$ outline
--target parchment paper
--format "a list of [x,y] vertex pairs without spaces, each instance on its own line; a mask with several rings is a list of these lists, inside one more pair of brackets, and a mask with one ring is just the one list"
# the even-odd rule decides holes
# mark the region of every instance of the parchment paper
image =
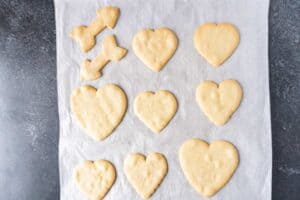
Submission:
[[[88,0],[55,0],[57,36],[57,70],[60,129],[59,159],[61,200],[81,200],[86,198],[77,188],[72,178],[73,168],[84,160],[107,159],[115,165],[118,178],[105,199],[125,199],[132,200],[140,198],[128,182],[123,171],[123,160],[128,153],[137,152],[146,154],[150,152],[160,152],[166,156],[169,167],[168,174],[151,199],[178,199],[182,200],[203,199],[188,183],[180,167],[178,156],[178,151],[181,144],[189,138],[199,138],[208,141],[223,139],[230,141],[238,148],[240,156],[240,164],[232,178],[226,186],[211,199],[216,200],[266,200],[271,199],[271,171],[272,161],[268,69],[268,0],[134,0],[114,0],[110,1]],[[120,85],[126,93],[128,98],[128,109],[124,119],[111,136],[102,142],[97,142],[88,137],[73,116],[70,110],[69,98],[72,90],[76,87],[85,84],[90,84],[98,88],[108,83],[114,83]],[[195,89],[202,80],[212,80],[218,83],[226,79],[236,79],[241,85],[244,92],[242,103],[237,111],[226,125],[217,127],[210,122],[200,109],[195,100]],[[237,49],[234,53],[221,67],[216,69],[210,66],[196,51],[193,44],[193,33],[198,26],[206,22],[230,22],[236,25],[240,30],[241,40]],[[137,31],[143,28],[155,28],[165,26],[175,31],[179,39],[179,45],[175,54],[162,71],[158,73],[152,72],[133,53],[131,45],[132,38]],[[179,105],[178,112],[169,124],[161,134],[154,134],[133,114],[133,98],[141,91],[166,89],[171,91],[176,95]],[[114,5],[120,8],[121,14],[116,27],[112,30],[106,29],[97,38],[97,45],[87,54],[82,53],[77,43],[68,37],[70,30],[75,26],[89,23],[95,17],[97,9],[106,5]],[[104,68],[102,77],[95,81],[80,82],[79,77],[80,63],[86,58],[92,58],[100,51],[102,39],[109,34],[115,34],[120,45],[129,49],[127,56],[119,62],[111,62]]]

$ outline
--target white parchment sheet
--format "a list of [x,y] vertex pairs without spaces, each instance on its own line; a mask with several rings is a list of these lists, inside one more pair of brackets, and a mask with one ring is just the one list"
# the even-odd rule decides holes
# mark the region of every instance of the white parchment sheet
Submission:
[[[82,200],[86,198],[77,188],[72,178],[73,168],[84,160],[107,159],[115,165],[117,172],[117,180],[105,198],[116,200],[132,200],[140,198],[126,179],[123,169],[123,162],[126,155],[135,152],[147,154],[151,152],[160,152],[166,156],[169,168],[168,174],[151,199],[174,199],[182,200],[203,199],[188,183],[184,176],[179,163],[178,152],[180,145],[185,141],[192,138],[199,138],[208,141],[219,139],[224,139],[233,143],[239,151],[240,163],[235,173],[229,183],[211,199],[216,200],[271,200],[271,185],[272,159],[268,69],[268,0],[114,0],[110,1],[92,0],[55,0],[57,43],[57,72],[60,127],[59,159],[61,200]],[[126,93],[128,98],[128,109],[123,120],[114,132],[106,140],[97,142],[88,137],[79,125],[70,110],[69,98],[72,90],[78,86],[85,84],[89,84],[98,88],[108,83],[114,83],[120,85]],[[240,107],[226,125],[219,127],[212,124],[203,113],[198,106],[195,99],[195,91],[198,84],[204,80],[212,80],[218,83],[226,79],[235,79],[241,84],[244,94]],[[219,68],[213,68],[198,54],[193,45],[193,35],[196,28],[206,22],[230,22],[237,26],[240,32],[241,40],[237,49],[229,59]],[[164,26],[174,30],[179,40],[179,46],[174,55],[161,72],[157,73],[151,71],[137,58],[132,49],[131,43],[133,37],[138,30],[145,28],[156,28]],[[136,117],[133,111],[133,104],[134,98],[139,92],[151,90],[155,91],[161,89],[170,90],[177,98],[179,104],[178,112],[161,134],[154,134]],[[77,43],[71,39],[68,35],[73,26],[89,24],[96,15],[96,9],[106,5],[112,5],[120,7],[120,16],[116,26],[113,30],[105,29],[97,38],[97,45],[87,54],[82,53]],[[119,45],[128,49],[128,54],[120,62],[111,62],[104,68],[102,77],[95,81],[81,82],[79,78],[80,64],[85,58],[93,58],[100,51],[103,38],[110,34],[115,34]]]

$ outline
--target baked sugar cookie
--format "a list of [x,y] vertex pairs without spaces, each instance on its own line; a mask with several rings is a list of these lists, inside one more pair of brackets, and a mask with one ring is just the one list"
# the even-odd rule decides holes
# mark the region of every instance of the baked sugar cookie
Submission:
[[150,29],[144,29],[138,32],[134,37],[132,43],[133,50],[139,59],[141,59],[143,63],[153,71],[158,72],[163,68],[175,52],[178,46],[178,42],[176,34],[171,30],[167,28],[159,28],[154,30]]
[[230,179],[235,171],[237,167],[239,162],[239,158],[237,149],[229,142],[220,140],[212,142],[213,143],[209,144],[202,140],[198,139],[192,139],[183,143],[179,151],[179,158],[181,166],[185,176],[190,184],[197,192],[206,197],[211,197],[223,187]]
[[167,162],[163,155],[158,153],[151,153],[146,157],[141,154],[131,154],[127,156],[124,162],[124,170],[127,178],[130,183],[141,197],[145,199],[149,198],[155,191],[163,180],[167,172],[168,168]]
[[84,161],[84,162],[75,168],[74,173],[74,177],[77,187],[91,200],[102,200],[107,193],[110,189],[115,181],[116,177],[116,174],[114,166],[108,161],[104,160],[98,160],[96,161]]
[[72,92],[70,100],[71,105],[71,109],[80,124],[87,132],[89,136],[96,140],[102,140],[109,136],[112,132],[118,125],[121,121],[126,111],[127,107],[127,99],[125,94],[122,89],[118,86],[113,84],[108,84],[98,89],[98,90],[91,86],[82,86],[77,88]]
[[108,62],[113,61],[118,61],[124,57],[126,55],[127,51],[126,49],[118,46],[114,35],[109,35],[104,38],[102,45],[102,49],[100,53],[92,60],[88,60],[88,59],[84,60],[81,66],[80,73],[80,79],[83,80],[94,80],[102,76],[101,72],[104,67]]
[[242,98],[243,92],[241,87],[237,81],[233,80],[225,80],[218,85],[212,81],[204,81],[197,87],[196,92],[196,98],[197,102],[202,110],[209,119],[216,125],[224,125],[230,118],[232,114],[236,111],[240,104]]
[[93,48],[96,42],[96,36],[103,30],[107,27],[111,29],[116,25],[118,19],[119,13],[119,8],[110,6],[108,6],[97,10],[97,17],[92,21],[90,25],[86,26],[82,25],[74,28],[73,29],[69,34],[71,38],[78,42],[83,52],[87,52],[92,48]]
[[221,23],[217,24],[213,23],[205,23],[196,29],[194,36],[194,44],[199,54],[203,56],[212,66],[217,67],[223,63],[230,57],[237,47],[239,43],[240,38],[238,29],[234,25],[227,23]]
[[177,103],[176,98],[170,91],[160,90],[162,91],[155,92],[149,91],[140,93],[136,97],[134,101],[134,112],[143,123],[154,132],[158,133],[162,131],[173,117],[177,110]]

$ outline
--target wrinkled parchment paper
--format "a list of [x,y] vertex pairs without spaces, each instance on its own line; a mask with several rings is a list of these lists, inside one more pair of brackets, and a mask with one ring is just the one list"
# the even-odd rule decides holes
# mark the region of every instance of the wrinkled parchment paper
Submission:
[[[240,157],[240,163],[234,175],[227,185],[211,199],[216,200],[266,200],[271,199],[271,166],[272,161],[270,115],[268,72],[268,0],[169,0],[114,0],[110,1],[92,0],[55,0],[57,36],[57,70],[60,129],[59,160],[60,166],[60,188],[62,200],[81,200],[86,198],[77,188],[72,178],[72,169],[84,160],[108,159],[115,165],[118,178],[105,199],[122,200],[126,199],[130,200],[141,199],[128,182],[123,171],[123,160],[128,153],[137,152],[146,154],[150,152],[161,152],[166,156],[169,167],[168,174],[157,191],[153,195],[152,199],[176,199],[180,200],[203,199],[188,183],[181,170],[178,158],[178,151],[181,144],[186,140],[192,138],[199,138],[209,141],[220,139],[224,139],[233,143],[239,151]],[[128,100],[128,109],[124,119],[110,137],[100,142],[96,142],[86,135],[84,131],[78,124],[70,110],[69,98],[72,90],[76,87],[85,84],[90,84],[98,88],[108,83],[115,83],[121,86],[127,94]],[[220,127],[213,125],[202,112],[195,101],[195,89],[200,82],[207,79],[219,82],[225,79],[236,79],[242,86],[244,94],[240,107],[227,124]],[[193,45],[193,34],[196,28],[204,22],[230,22],[236,25],[240,30],[241,40],[237,49],[231,57],[219,68],[213,68],[197,53]],[[179,39],[179,45],[175,54],[162,71],[158,73],[152,72],[133,53],[131,45],[132,38],[137,31],[143,28],[155,28],[165,26],[175,31]],[[133,99],[140,91],[155,90],[166,89],[171,91],[176,95],[179,105],[178,112],[161,134],[153,134],[133,113]],[[70,30],[75,26],[89,23],[95,16],[97,9],[106,5],[118,6],[121,10],[120,17],[116,26],[113,30],[105,29],[97,38],[97,44],[87,55],[81,52],[79,45],[68,37]],[[127,56],[119,62],[111,62],[104,68],[102,77],[95,81],[80,82],[79,77],[80,63],[86,58],[92,58],[99,52],[103,38],[110,34],[115,34],[120,46],[129,49]]]

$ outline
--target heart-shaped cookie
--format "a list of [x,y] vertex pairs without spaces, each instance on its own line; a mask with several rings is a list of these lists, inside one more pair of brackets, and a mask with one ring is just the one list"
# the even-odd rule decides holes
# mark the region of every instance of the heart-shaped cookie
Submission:
[[149,128],[154,132],[158,133],[165,128],[165,127],[173,117],[177,110],[177,103],[176,98],[171,92],[162,90],[155,93],[150,91],[141,93],[137,95],[134,101],[134,109],[135,113],[142,122]]
[[134,37],[132,43],[133,50],[137,56],[141,59],[144,64],[152,70],[158,73],[164,66],[172,56],[175,52],[177,48],[178,42],[176,34],[168,28],[159,28],[155,30],[146,29],[139,31]]
[[102,140],[109,136],[112,132],[118,125],[121,121],[126,111],[127,105],[127,99],[125,94],[122,89],[118,86],[113,84],[108,84],[96,90],[93,86],[82,86],[77,88],[72,92],[70,100],[71,105],[71,109],[78,121],[84,129],[86,129],[89,136],[96,140]]
[[153,194],[164,178],[167,172],[168,168],[167,162],[163,155],[158,153],[151,153],[146,157],[141,154],[131,154],[127,156],[124,162],[124,170],[127,178],[130,183],[141,197],[145,199],[149,198]]
[[229,58],[237,47],[239,43],[240,38],[238,29],[234,25],[227,23],[221,23],[217,24],[211,23],[206,23],[197,28],[194,34],[194,45],[197,50],[212,66],[216,67],[220,66],[223,62]]
[[180,164],[185,175],[188,181],[194,188],[198,192],[204,196],[209,197],[213,195],[221,189],[230,179],[237,167],[239,162],[239,158],[237,149],[230,143],[226,141],[215,141],[209,144],[199,139],[192,139],[183,143],[180,148],[179,155]]
[[110,189],[115,181],[116,175],[114,166],[108,161],[104,160],[99,160],[95,161],[86,161],[75,168],[74,173],[74,178],[77,185],[82,192],[91,200],[102,200],[106,194]]
[[225,80],[218,85],[212,81],[204,81],[197,87],[196,92],[196,99],[198,103],[202,110],[209,119],[216,125],[224,125],[228,121],[232,114],[236,111],[240,104],[242,97],[243,93],[242,89],[237,81],[233,80]]

